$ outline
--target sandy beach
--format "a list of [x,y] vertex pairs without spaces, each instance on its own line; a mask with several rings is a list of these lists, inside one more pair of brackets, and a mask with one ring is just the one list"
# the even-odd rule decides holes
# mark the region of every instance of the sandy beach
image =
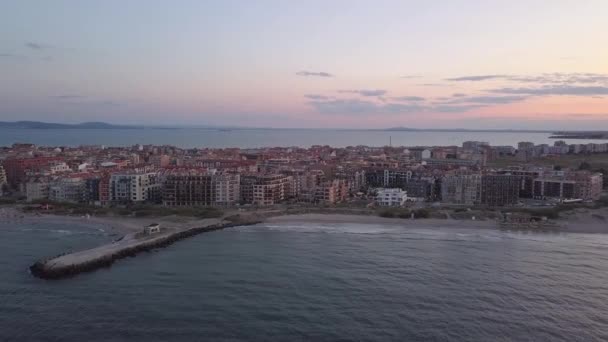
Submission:
[[[418,219],[418,220],[395,218],[385,218],[377,216],[367,215],[323,214],[298,214],[294,215],[286,215],[267,218],[265,221],[273,223],[314,223],[325,224],[348,223],[398,225],[403,227],[422,228],[444,228],[467,229],[471,228],[490,229],[499,229],[497,221],[491,220],[468,220],[446,219]],[[570,232],[575,233],[608,233],[608,223],[604,217],[608,217],[608,208],[591,210],[589,209],[577,210],[570,212],[564,214],[564,217],[554,221],[558,226],[554,231]]]
[[369,224],[396,225],[407,227],[423,228],[426,227],[430,228],[434,227],[451,228],[497,228],[496,221],[490,220],[481,221],[467,220],[441,219],[417,219],[417,220],[397,218],[387,218],[370,215],[325,214],[316,213],[312,214],[305,214],[287,215],[271,217],[264,221],[274,223],[308,223],[331,224],[346,223]]
[[113,233],[120,235],[141,231],[146,226],[152,223],[158,223],[165,227],[180,229],[198,227],[209,223],[209,219],[200,219],[174,216],[156,217],[146,217],[140,218],[116,216],[99,216],[95,217],[58,215],[47,214],[27,213],[22,212],[15,208],[7,206],[0,208],[0,220],[4,223],[49,223],[69,225],[71,224],[95,227],[95,229],[101,228],[108,233]]
[[[90,225],[96,229],[101,228],[107,232],[122,235],[142,230],[144,226],[154,223],[159,223],[164,227],[177,228],[177,229],[197,227],[208,223],[208,219],[200,219],[177,216],[153,217],[143,217],[103,216],[95,217],[54,215],[48,214],[24,213],[13,207],[5,206],[0,208],[0,219],[4,222],[30,222],[35,223],[44,222],[66,224]],[[416,219],[388,218],[371,215],[339,214],[329,213],[282,214],[277,211],[269,215],[263,210],[257,213],[247,213],[267,222],[275,224],[280,223],[307,223],[330,224],[350,223],[369,224],[398,225],[403,227],[422,228],[443,228],[468,229],[472,228],[489,229],[500,229],[496,220],[446,219]],[[560,218],[554,221],[558,226],[557,231],[580,233],[608,233],[608,208],[600,209],[578,209],[562,213]]]

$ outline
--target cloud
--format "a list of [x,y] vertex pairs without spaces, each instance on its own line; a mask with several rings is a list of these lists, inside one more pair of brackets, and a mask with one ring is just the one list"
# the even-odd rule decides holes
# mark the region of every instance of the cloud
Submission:
[[593,96],[608,95],[608,86],[591,86],[555,85],[545,86],[533,88],[531,87],[505,88],[491,89],[490,92],[495,93],[515,95],[547,96],[556,95],[585,96]]
[[486,107],[488,105],[482,104],[467,104],[465,105],[441,105],[433,107],[433,111],[447,113],[460,113],[469,111],[475,109]]
[[415,103],[396,103],[392,102],[386,103],[380,103],[372,101],[359,99],[333,99],[329,100],[316,100],[307,102],[320,113],[325,114],[364,115],[383,114],[402,114],[425,113],[436,113],[440,112],[447,113],[460,113],[487,106],[487,104],[444,104],[431,106]]
[[489,80],[502,79],[506,81],[526,83],[555,84],[565,84],[588,83],[597,83],[608,82],[608,74],[588,73],[542,73],[544,74],[530,75],[506,75],[502,74],[467,76],[445,79],[449,81],[484,81]]
[[97,108],[116,107],[125,105],[125,102],[118,102],[110,100],[98,99],[92,98],[85,95],[75,94],[60,94],[62,95],[51,96],[51,98],[58,99],[57,104],[64,106],[71,106],[69,107],[80,106],[90,108]]
[[463,97],[467,96],[466,94],[462,93],[455,93],[451,95],[453,96],[451,97]]
[[28,42],[24,43],[25,46],[26,47],[33,50],[43,50],[51,48],[52,46],[44,44],[33,42]]
[[377,89],[373,89],[369,90],[364,89],[362,90],[340,90],[337,92],[342,93],[350,93],[359,94],[360,96],[371,97],[384,96],[382,95],[388,94],[386,90]]
[[369,114],[378,112],[378,105],[374,102],[355,99],[333,99],[335,100],[321,101],[313,101],[309,102],[318,112],[326,114]]
[[470,97],[462,98],[462,102],[495,105],[496,104],[507,104],[515,102],[519,102],[524,100],[528,97],[526,96],[512,95],[514,96],[474,96]]
[[296,73],[296,75],[301,76],[307,77],[311,76],[322,77],[333,77],[335,76],[331,74],[326,72],[320,72],[304,71],[300,71]]
[[509,77],[505,75],[496,74],[494,75],[483,75],[465,76],[453,78],[448,78],[444,80],[451,81],[482,81],[494,79],[499,79],[507,77]]
[[9,53],[0,53],[0,60],[22,60],[27,58],[26,56],[17,54]]
[[461,96],[446,98],[444,97],[435,99],[434,105],[444,106],[445,105],[449,106],[458,105],[464,105],[468,106],[473,105],[481,105],[488,106],[504,104],[508,104],[523,101],[529,97],[525,95],[504,95],[506,96],[489,95],[466,96]]
[[52,97],[58,99],[63,100],[68,100],[81,99],[87,97],[83,95],[71,94],[66,94],[62,95],[57,95]]
[[424,97],[414,96],[403,96],[399,97],[392,97],[391,99],[395,101],[424,101],[425,99]]
[[327,100],[332,98],[324,95],[314,94],[307,94],[303,96],[305,97],[312,100]]
[[417,84],[418,86],[433,87],[451,87],[451,85],[438,83],[423,83],[421,84]]
[[420,78],[423,76],[417,75],[403,75],[405,76],[401,76],[400,78],[405,79],[411,79]]
[[545,73],[545,74],[526,76],[513,76],[509,77],[509,80],[518,82],[529,83],[554,84],[570,84],[583,83],[587,84],[592,83],[597,83],[608,82],[608,74],[586,73]]

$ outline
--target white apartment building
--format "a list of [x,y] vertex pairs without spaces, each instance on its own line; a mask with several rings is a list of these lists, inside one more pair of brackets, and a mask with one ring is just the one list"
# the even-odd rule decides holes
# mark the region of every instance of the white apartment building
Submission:
[[219,205],[232,205],[236,203],[240,200],[240,174],[216,174],[214,178],[215,190],[215,203]]
[[23,186],[27,201],[30,202],[41,199],[48,199],[49,193],[49,180],[42,178],[37,179],[33,179],[27,182]]
[[111,202],[143,202],[151,199],[156,193],[160,193],[160,184],[158,181],[158,175],[154,172],[144,172],[140,173],[115,173],[110,177],[109,190],[109,198]]
[[85,180],[77,177],[71,178],[65,177],[67,178],[61,178],[50,182],[48,194],[49,200],[59,202],[67,202],[78,203],[84,201]]
[[406,203],[407,199],[407,192],[399,188],[382,188],[377,190],[376,202],[380,206],[402,206]]
[[49,168],[50,174],[64,173],[72,171],[70,167],[64,162],[54,162],[50,164]]

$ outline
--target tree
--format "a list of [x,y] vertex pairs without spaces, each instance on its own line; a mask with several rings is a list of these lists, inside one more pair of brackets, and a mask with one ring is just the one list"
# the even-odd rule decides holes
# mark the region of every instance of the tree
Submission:
[[585,161],[581,162],[578,168],[578,170],[590,170],[592,169],[591,164]]
[[554,171],[560,171],[562,170],[562,166],[558,165],[555,165],[553,168]]

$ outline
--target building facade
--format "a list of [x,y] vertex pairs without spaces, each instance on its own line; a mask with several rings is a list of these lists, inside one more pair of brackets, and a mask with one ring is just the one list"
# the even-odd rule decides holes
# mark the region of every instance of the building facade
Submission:
[[509,175],[501,175],[498,174],[494,175],[483,175],[481,181],[482,182],[481,189],[481,203],[490,206],[511,206],[517,204],[519,200],[519,193],[521,186],[521,179],[519,176]]
[[481,174],[456,174],[454,175],[447,175],[442,178],[441,183],[441,198],[442,202],[454,204],[463,204],[470,205],[479,204],[481,201]]
[[160,183],[156,172],[122,172],[120,173],[115,173],[111,175],[109,185],[109,201],[115,203],[139,203],[149,201],[154,201],[159,197],[160,189]]
[[407,199],[407,192],[399,188],[383,188],[377,190],[376,202],[379,206],[392,207],[398,206],[402,206],[406,203]]

